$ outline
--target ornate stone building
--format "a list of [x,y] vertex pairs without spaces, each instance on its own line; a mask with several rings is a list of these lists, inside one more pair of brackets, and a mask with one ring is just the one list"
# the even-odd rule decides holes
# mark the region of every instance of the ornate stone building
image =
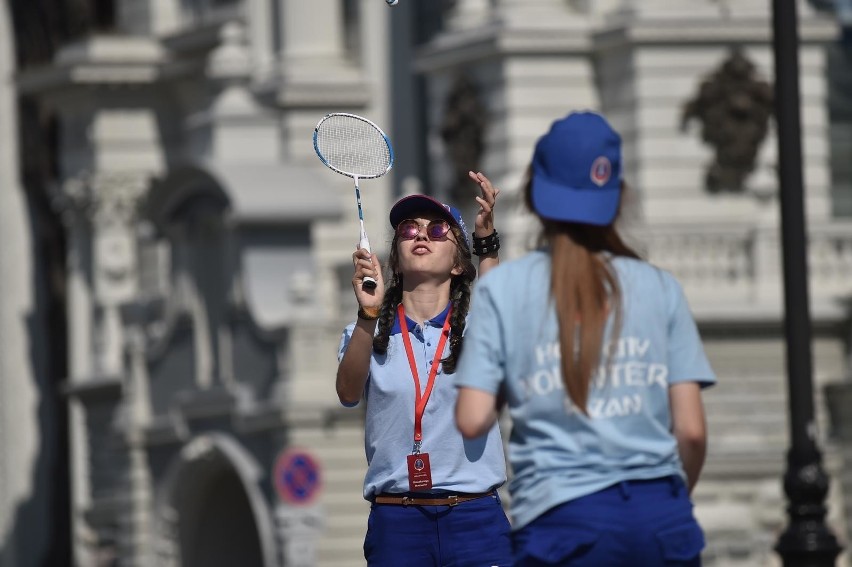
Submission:
[[[0,567],[48,565],[362,566],[361,546],[369,508],[360,496],[364,464],[361,412],[339,408],[333,387],[339,331],[354,314],[349,257],[358,233],[351,182],[322,168],[311,147],[312,128],[327,111],[351,111],[371,117],[391,134],[398,158],[391,176],[361,184],[367,228],[380,255],[389,238],[385,214],[395,194],[423,190],[470,205],[458,172],[481,167],[503,190],[499,221],[509,257],[528,248],[533,228],[518,204],[518,189],[535,141],[552,119],[574,108],[601,109],[622,133],[632,198],[624,219],[628,235],[653,261],[673,271],[684,284],[721,382],[706,395],[712,445],[695,508],[707,532],[706,565],[774,565],[771,548],[785,519],[780,483],[787,441],[774,130],[767,113],[772,75],[768,6],[763,0],[598,0],[404,0],[390,9],[377,0],[12,0],[0,3],[0,423]],[[803,125],[817,388],[850,380],[848,355],[852,254],[849,116],[849,53],[835,43],[836,25],[801,1]],[[852,454],[828,434],[825,399],[818,397],[819,431],[833,479],[830,522],[842,537],[852,524],[852,497],[844,498]],[[312,498],[288,498],[278,457],[299,450],[320,467]]]
[[[4,441],[0,509],[0,565],[304,565],[356,563],[366,516],[360,489],[363,466],[357,413],[341,411],[333,393],[334,346],[329,329],[341,329],[343,280],[338,267],[347,264],[358,233],[351,183],[323,168],[312,151],[311,132],[319,117],[332,110],[354,111],[388,124],[386,8],[376,2],[166,1],[103,0],[55,2],[2,2],[0,57],[3,144],[1,276],[3,352],[2,434]],[[318,463],[320,478],[293,503],[280,483],[309,480],[276,467],[279,454],[296,448],[308,453],[299,463]],[[387,179],[363,183],[369,229],[380,244],[390,190]]]

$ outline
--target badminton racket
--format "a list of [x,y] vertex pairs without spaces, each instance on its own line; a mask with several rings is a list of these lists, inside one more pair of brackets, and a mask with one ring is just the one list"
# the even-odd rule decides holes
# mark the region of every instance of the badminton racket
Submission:
[[[359,180],[377,178],[387,173],[393,165],[394,155],[390,141],[383,131],[372,121],[357,115],[346,113],[332,113],[323,117],[315,128],[313,136],[314,148],[322,163],[335,172],[353,178],[360,226],[359,247],[371,251],[365,228],[361,200]],[[365,276],[362,287],[368,289],[374,289],[378,282],[373,278]]]

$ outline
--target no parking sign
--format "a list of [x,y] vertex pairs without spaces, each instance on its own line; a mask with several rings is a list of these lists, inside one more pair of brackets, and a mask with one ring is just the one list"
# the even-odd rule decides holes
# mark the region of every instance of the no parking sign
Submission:
[[281,501],[292,505],[303,506],[311,504],[316,498],[320,491],[322,483],[320,468],[317,460],[309,453],[301,449],[290,448],[280,453],[276,458],[273,468],[273,481],[276,492]]

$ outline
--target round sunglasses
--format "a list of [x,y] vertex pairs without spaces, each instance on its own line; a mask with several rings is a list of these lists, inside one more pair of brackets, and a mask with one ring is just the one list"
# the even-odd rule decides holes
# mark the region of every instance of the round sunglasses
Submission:
[[430,240],[438,240],[446,238],[450,230],[450,226],[448,222],[444,220],[433,220],[426,224],[421,224],[412,219],[407,219],[402,221],[397,225],[396,232],[397,236],[404,240],[411,240],[416,238],[420,233],[422,226],[426,229],[425,233]]

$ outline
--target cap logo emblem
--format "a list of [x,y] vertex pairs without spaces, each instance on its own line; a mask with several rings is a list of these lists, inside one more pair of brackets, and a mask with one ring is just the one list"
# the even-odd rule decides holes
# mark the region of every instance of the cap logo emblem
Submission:
[[590,173],[590,177],[593,183],[595,183],[599,188],[603,186],[610,180],[612,172],[612,166],[610,160],[606,157],[600,156],[593,162]]

